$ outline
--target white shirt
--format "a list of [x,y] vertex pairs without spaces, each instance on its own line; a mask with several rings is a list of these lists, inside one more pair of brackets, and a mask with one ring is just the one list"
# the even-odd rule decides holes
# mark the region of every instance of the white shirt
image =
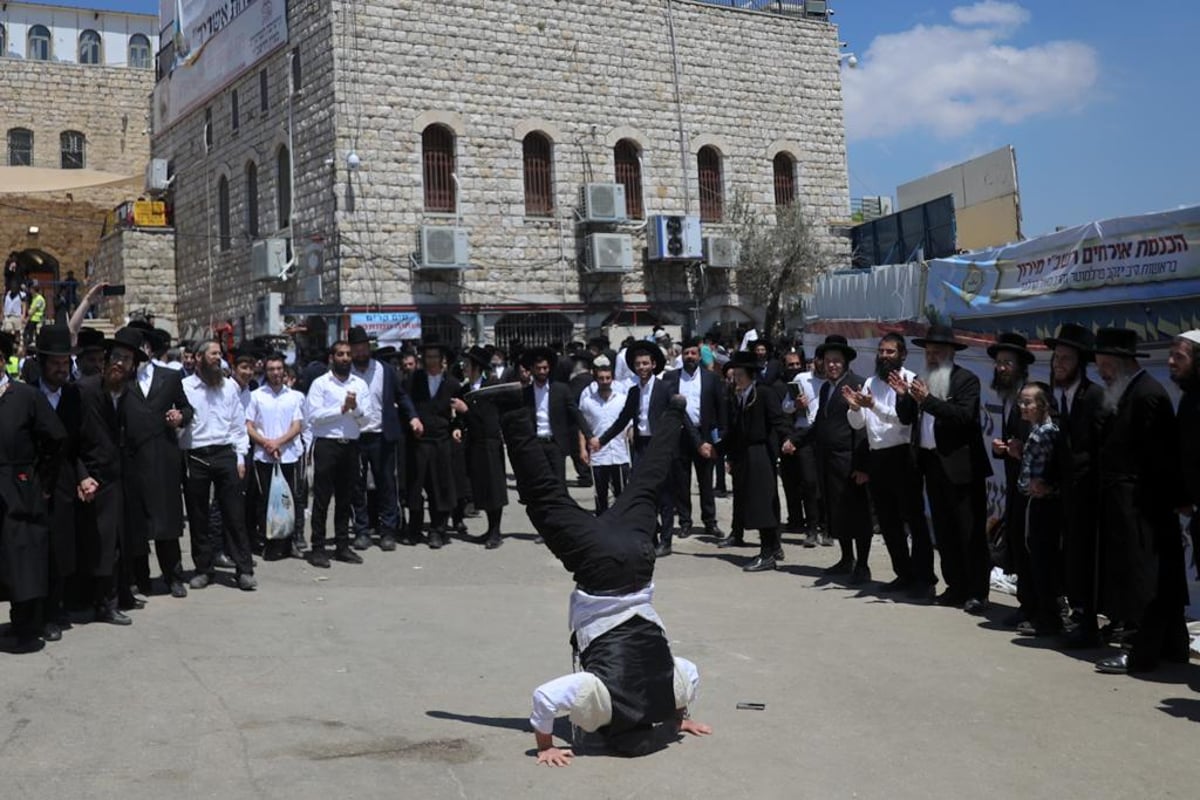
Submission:
[[[293,422],[303,421],[303,411],[304,395],[284,385],[277,394],[268,384],[250,393],[250,401],[244,417],[262,437],[269,439],[276,439],[286,434]],[[296,463],[303,455],[303,445],[300,436],[296,436],[280,451],[280,463]],[[265,463],[275,463],[260,445],[254,445],[254,460]]]
[[245,425],[245,412],[239,397],[239,388],[234,380],[225,377],[219,387],[210,387],[196,374],[183,380],[183,386],[188,399],[195,412],[191,423],[180,430],[180,448],[186,450],[210,446],[231,445],[236,453],[240,464],[244,463],[245,455],[249,448],[249,440]]
[[62,389],[61,385],[57,390],[51,390],[44,381],[39,381],[39,386],[41,391],[46,398],[53,409],[57,410],[61,397]]
[[626,358],[627,348],[622,348],[617,354],[614,365],[614,382],[627,384],[631,386],[636,380],[636,376],[628,365]]
[[[820,404],[820,387],[826,381],[812,371],[806,371],[799,374],[793,379],[792,383],[799,385],[801,392],[808,402],[806,414],[794,415],[793,427],[797,429],[804,429],[810,427],[815,421]],[[785,413],[794,414],[797,405],[789,393],[781,403],[782,409]]]
[[[310,427],[313,440],[320,438],[356,440],[360,433],[360,425],[364,423],[370,404],[369,389],[363,380],[352,373],[348,375],[345,381],[339,380],[331,369],[313,381],[306,397],[304,415]],[[356,392],[356,408],[343,415],[342,409],[348,391]]]
[[25,298],[24,293],[19,292],[14,296],[6,291],[4,298],[4,315],[20,317],[23,316],[23,305]]
[[435,375],[427,372],[426,374],[429,397],[431,398],[435,397],[443,381],[444,377],[444,373],[439,373]]
[[143,396],[148,397],[152,382],[155,365],[152,361],[148,361],[137,368],[137,380]]
[[[896,394],[887,381],[875,375],[865,380],[862,392],[871,395],[874,399],[874,406],[869,409],[848,409],[847,416],[848,424],[857,431],[866,428],[869,448],[873,450],[880,450],[911,443],[911,426],[901,424],[896,411]],[[909,382],[916,376],[911,371],[902,368],[899,372],[905,382]]]
[[[607,430],[616,421],[624,407],[627,395],[617,390],[615,382],[608,399],[604,400],[596,389],[594,384],[580,396],[580,409],[592,430],[600,434]],[[592,466],[605,466],[629,464],[630,458],[627,440],[623,431],[616,435],[599,450],[589,455]]]
[[702,368],[698,364],[696,368],[690,375],[686,368],[682,368],[679,373],[680,393],[687,401],[687,414],[692,425],[699,425],[701,408]]
[[640,386],[639,405],[639,409],[636,424],[636,431],[639,436],[648,436],[652,435],[649,418],[649,407],[654,385],[658,377],[652,374],[646,384],[634,383]]
[[[551,735],[555,718],[566,713],[574,724],[585,731],[593,732],[612,721],[611,695],[605,685],[593,674],[582,671],[563,676],[538,687],[533,694],[533,707],[530,722],[535,731]],[[676,709],[686,709],[694,702],[698,693],[699,675],[694,662],[676,656],[673,685]]]
[[547,438],[553,436],[550,424],[549,409],[550,381],[539,387],[535,380],[533,387],[536,427],[536,435],[540,438]]
[[936,417],[932,414],[927,412],[922,412],[920,419],[920,448],[930,450],[936,449],[935,426]]
[[[372,358],[366,370],[360,371],[352,367],[353,374],[362,379],[368,385],[371,403],[369,411],[361,428],[361,433],[378,433],[382,431],[383,392],[384,380],[383,368],[376,359]],[[434,395],[431,382],[431,397]]]
[[652,605],[655,584],[650,583],[635,592],[619,595],[592,595],[577,588],[572,591],[569,600],[569,626],[576,639],[576,644],[580,652],[585,651],[592,641],[635,616],[639,616],[663,628],[663,623]]

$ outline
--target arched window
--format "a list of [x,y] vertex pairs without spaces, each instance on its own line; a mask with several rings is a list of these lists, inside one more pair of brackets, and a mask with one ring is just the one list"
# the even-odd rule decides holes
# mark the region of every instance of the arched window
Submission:
[[78,45],[78,63],[83,64],[96,65],[101,63],[101,38],[99,33],[93,30],[85,30],[80,35]]
[[8,166],[33,166],[33,131],[22,128],[13,128],[8,130],[7,135],[8,159]]
[[219,247],[220,251],[228,251],[231,247],[230,200],[228,179],[223,175],[218,182],[218,221]]
[[129,42],[128,64],[131,68],[148,69],[152,67],[152,56],[150,39],[141,33],[132,35]]
[[289,150],[285,147],[280,147],[277,156],[277,173],[276,177],[278,210],[278,229],[284,229],[289,228],[292,209],[291,160]]
[[49,61],[51,56],[51,36],[48,28],[39,24],[31,27],[28,36],[27,58],[34,60]]
[[719,222],[723,219],[724,191],[721,155],[714,146],[703,146],[697,155],[700,212],[701,222],[714,223]]
[[525,212],[527,216],[552,216],[554,209],[552,143],[547,135],[534,131],[525,136],[523,143],[524,181],[525,193]]
[[782,208],[790,205],[796,199],[796,163],[794,158],[786,152],[780,152],[774,157],[773,166],[775,203],[777,207]]
[[232,89],[230,96],[230,121],[232,131],[238,131],[240,124],[239,101],[239,93],[237,89]]
[[85,136],[80,131],[65,131],[60,134],[61,169],[82,169],[85,165]]
[[255,162],[249,162],[246,167],[245,177],[246,195],[246,226],[248,234],[252,239],[257,238],[259,234],[258,187],[257,168]]
[[614,148],[615,180],[625,187],[627,216],[632,219],[642,219],[644,214],[642,190],[641,151],[636,143],[628,139],[621,139]]
[[448,127],[438,124],[427,126],[422,134],[422,150],[424,193],[424,207],[427,212],[455,213],[456,209],[456,188],[454,180],[455,168],[455,135]]

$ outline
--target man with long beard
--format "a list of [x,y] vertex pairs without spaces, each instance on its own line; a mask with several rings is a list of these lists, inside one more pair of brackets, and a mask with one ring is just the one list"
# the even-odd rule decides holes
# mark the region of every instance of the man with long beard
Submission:
[[1000,435],[991,441],[992,457],[1003,462],[1005,478],[1005,521],[1009,558],[1008,570],[1018,575],[1017,592],[1019,607],[1004,623],[1013,628],[1039,617],[1035,595],[1032,590],[1033,576],[1029,550],[1026,546],[1025,528],[1028,499],[1017,487],[1021,466],[1022,449],[1031,429],[1030,424],[1022,418],[1018,404],[1020,393],[1028,379],[1028,368],[1035,360],[1034,354],[1028,350],[1025,337],[1017,333],[1000,333],[995,342],[986,351],[995,363],[991,387],[1001,402],[1001,422]]
[[906,592],[915,599],[930,600],[936,580],[933,570],[933,548],[921,494],[920,476],[911,444],[911,426],[900,423],[896,408],[898,397],[887,381],[894,373],[907,384],[916,376],[903,366],[907,353],[905,338],[898,333],[888,333],[879,341],[874,374],[865,381],[860,392],[844,386],[842,393],[850,407],[847,417],[852,428],[867,431],[869,488],[884,541],[892,563],[895,579],[881,588],[887,592]]
[[913,338],[913,344],[925,350],[926,375],[906,383],[898,373],[889,376],[889,386],[898,394],[897,414],[901,424],[913,425],[918,465],[924,479],[946,590],[936,598],[940,606],[962,606],[967,613],[981,614],[986,607],[990,575],[990,559],[986,538],[986,479],[993,473],[981,440],[980,415],[980,381],[972,372],[954,363],[955,353],[968,347],[957,341],[949,325],[931,324],[924,338]]
[[1068,634],[1066,644],[1071,647],[1093,647],[1099,644],[1097,620],[1099,555],[1097,532],[1098,480],[1096,472],[1099,437],[1103,420],[1103,389],[1087,377],[1086,366],[1093,358],[1094,337],[1091,331],[1075,323],[1063,323],[1055,336],[1044,341],[1053,353],[1051,373],[1053,389],[1061,420],[1063,452],[1060,486],[1063,514],[1063,562],[1067,593],[1078,618],[1078,626]]
[[1177,412],[1182,460],[1182,471],[1186,494],[1185,502],[1179,510],[1181,514],[1191,518],[1190,528],[1194,566],[1200,571],[1200,489],[1200,329],[1185,332],[1174,340],[1168,358],[1168,366],[1171,379],[1183,391]]
[[1179,431],[1169,397],[1162,385],[1138,365],[1137,332],[1125,329],[1102,329],[1097,333],[1095,350],[1098,372],[1105,384],[1104,405],[1112,414],[1106,421],[1099,452],[1101,538],[1105,556],[1104,609],[1110,617],[1125,624],[1129,651],[1097,662],[1096,669],[1102,673],[1121,674],[1154,670],[1162,659],[1185,664],[1189,656],[1189,641],[1184,616],[1187,592],[1182,543],[1176,511],[1185,503],[1183,485],[1179,473]]

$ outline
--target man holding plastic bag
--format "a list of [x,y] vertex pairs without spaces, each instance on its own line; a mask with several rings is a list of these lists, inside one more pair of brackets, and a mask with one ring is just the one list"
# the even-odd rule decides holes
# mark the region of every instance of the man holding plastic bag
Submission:
[[253,460],[260,495],[267,497],[268,502],[260,505],[260,523],[267,539],[266,560],[276,560],[288,557],[302,558],[300,543],[297,539],[293,503],[297,466],[303,454],[301,439],[304,395],[286,385],[284,380],[286,370],[283,356],[275,352],[264,360],[265,384],[253,392],[246,412],[247,433],[254,446]]

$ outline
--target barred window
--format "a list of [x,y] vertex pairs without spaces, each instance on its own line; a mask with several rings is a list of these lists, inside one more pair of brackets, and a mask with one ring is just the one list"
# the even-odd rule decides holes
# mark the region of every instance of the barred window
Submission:
[[724,191],[721,155],[714,146],[705,146],[700,149],[697,156],[699,187],[699,198],[701,222],[718,223],[723,219]]
[[642,187],[641,150],[636,143],[628,139],[621,139],[614,148],[615,180],[624,186],[626,194],[626,206],[627,216],[631,219],[642,219],[644,214]]
[[78,45],[78,62],[81,64],[96,65],[101,63],[101,38],[99,33],[93,30],[85,30],[80,35]]
[[455,159],[455,135],[448,127],[438,124],[427,126],[422,135],[422,150],[424,193],[424,207],[426,212],[452,213],[456,212]]
[[523,146],[525,200],[525,212],[527,216],[552,216],[554,209],[552,143],[548,136],[539,132],[531,132],[524,138]]
[[794,158],[786,152],[780,152],[774,157],[773,164],[775,202],[777,207],[782,208],[790,205],[796,199],[796,163]]
[[152,57],[150,40],[144,34],[134,34],[129,40],[128,66],[140,69],[149,69],[152,65]]
[[83,133],[76,131],[65,131],[60,134],[61,164],[61,169],[82,169],[85,165],[85,146],[86,140]]
[[33,166],[33,133],[30,129],[18,128],[11,128],[7,132],[8,166]]

